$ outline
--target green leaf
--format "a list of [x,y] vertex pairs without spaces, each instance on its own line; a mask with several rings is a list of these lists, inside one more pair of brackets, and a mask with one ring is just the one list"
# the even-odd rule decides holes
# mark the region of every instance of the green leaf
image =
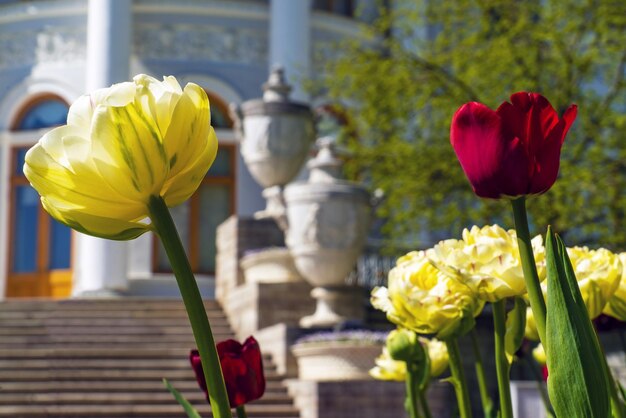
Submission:
[[163,378],[163,382],[166,387],[174,397],[176,400],[183,408],[186,413],[188,418],[202,418],[199,414],[195,409],[189,402],[189,401],[184,398],[169,382],[166,378]]
[[509,363],[511,363],[514,355],[520,347],[523,341],[526,322],[526,318],[527,306],[525,301],[520,297],[514,297],[515,304],[513,309],[508,313],[506,321],[505,346],[505,350]]
[[548,385],[549,396],[557,417],[578,418],[605,418],[610,416],[610,397],[604,359],[598,340],[587,313],[564,243],[548,228],[546,244],[547,278],[548,282],[547,299],[546,352],[549,372]]

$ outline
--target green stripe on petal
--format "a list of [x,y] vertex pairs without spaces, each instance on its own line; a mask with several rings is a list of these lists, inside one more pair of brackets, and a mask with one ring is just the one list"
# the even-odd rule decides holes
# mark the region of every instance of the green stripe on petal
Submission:
[[205,144],[204,149],[196,155],[196,159],[189,162],[185,170],[181,171],[175,176],[171,177],[164,186],[163,196],[167,205],[171,207],[179,204],[188,199],[197,189],[204,178],[208,169],[215,159],[217,151],[217,138],[211,126],[208,140]]
[[202,88],[190,83],[184,88],[184,93],[174,111],[169,129],[164,136],[164,146],[169,160],[173,163],[170,167],[170,177],[176,176],[179,172],[188,168],[190,162],[195,161],[200,153],[205,149],[206,141],[210,139],[210,113],[208,97]]
[[92,133],[92,144],[93,158],[96,166],[101,175],[110,186],[129,199],[147,202],[150,195],[160,191],[168,172],[161,136],[153,120],[138,112],[133,103],[126,106],[118,108],[100,106],[95,110]]

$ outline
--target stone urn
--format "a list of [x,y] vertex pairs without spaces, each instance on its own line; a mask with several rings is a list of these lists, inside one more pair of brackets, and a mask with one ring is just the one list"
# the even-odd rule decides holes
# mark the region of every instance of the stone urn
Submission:
[[298,174],[304,163],[315,137],[314,118],[311,109],[307,104],[291,101],[288,96],[292,88],[286,83],[283,69],[279,67],[272,71],[267,82],[263,86],[264,93],[262,98],[246,101],[241,106],[231,105],[231,112],[235,121],[235,127],[241,143],[241,154],[248,169],[252,176],[264,189],[263,195],[268,202],[265,210],[254,215],[258,218],[277,217],[276,211],[283,209],[280,199],[282,188]]
[[340,179],[341,161],[334,156],[333,138],[323,138],[318,141],[320,149],[316,157],[309,162],[310,176],[308,181],[292,183],[285,188],[284,195],[286,210],[286,242],[299,272],[314,288],[311,294],[317,301],[316,313],[301,320],[300,325],[304,327],[329,327],[353,320],[362,320],[364,312],[364,290],[359,287],[346,285],[346,278],[351,271],[365,243],[370,224],[371,206],[369,193],[359,185]]
[[283,247],[270,247],[257,250],[245,254],[240,261],[240,265],[243,271],[246,282],[251,283],[278,283],[301,282],[303,279],[296,268],[288,249]]

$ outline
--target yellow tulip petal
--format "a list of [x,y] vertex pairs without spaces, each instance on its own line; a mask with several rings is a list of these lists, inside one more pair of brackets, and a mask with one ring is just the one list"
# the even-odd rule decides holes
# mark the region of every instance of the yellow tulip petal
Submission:
[[204,178],[208,169],[212,164],[215,159],[217,151],[217,139],[214,130],[210,126],[210,135],[204,149],[196,155],[196,159],[189,162],[188,167],[181,171],[176,175],[167,180],[163,188],[163,195],[168,206],[176,206],[189,198],[197,189]]
[[162,135],[167,131],[174,116],[174,111],[179,100],[183,93],[182,89],[175,78],[171,76],[165,77],[162,82],[152,77],[142,74],[134,76],[134,81],[137,86],[137,91],[135,99],[137,106],[141,108],[144,114],[151,115],[156,119],[156,123]]
[[63,126],[48,132],[37,145],[30,149],[26,155],[24,171],[26,176],[34,187],[41,195],[54,200],[58,206],[69,207],[74,209],[83,207],[85,211],[94,215],[110,216],[114,213],[126,220],[130,220],[140,217],[146,211],[139,203],[125,198],[111,188],[98,173],[89,158],[89,142],[84,138],[75,135],[78,130],[70,126]]
[[140,113],[133,104],[122,107],[110,107],[100,106],[95,110],[91,136],[93,159],[98,171],[108,184],[122,195],[133,200],[147,202],[150,195],[158,195],[169,171],[166,162],[166,158],[162,143],[162,138],[154,120]]
[[170,177],[163,187],[163,195],[168,206],[175,206],[190,197],[200,184],[214,160],[217,152],[217,138],[213,128],[209,125],[210,117],[209,103],[206,93],[199,86],[190,83],[185,88],[184,93],[179,101],[174,113],[171,124],[164,138],[164,143],[170,166]]
[[127,82],[112,85],[110,88],[99,89],[89,94],[84,95],[78,98],[69,108],[67,120],[68,125],[78,127],[82,130],[84,135],[89,135],[94,110],[98,105],[117,106],[124,106],[133,101],[136,89],[135,83]]
[[135,238],[152,229],[149,224],[138,222],[130,222],[108,217],[98,216],[91,215],[79,210],[67,211],[69,210],[60,211],[55,206],[50,204],[46,198],[42,197],[41,201],[44,208],[50,215],[58,221],[79,232],[97,237],[115,240],[127,240]]
[[622,272],[617,289],[605,307],[603,312],[606,314],[622,321],[626,321],[626,267],[626,253],[623,252],[618,255],[622,268]]
[[[187,169],[191,162],[197,159],[199,154],[206,148],[207,141],[211,140],[210,111],[208,98],[203,89],[194,84],[188,83],[173,113],[172,122],[164,136],[164,145],[170,166],[170,175],[175,176],[182,171]],[[216,141],[214,133],[212,139]]]

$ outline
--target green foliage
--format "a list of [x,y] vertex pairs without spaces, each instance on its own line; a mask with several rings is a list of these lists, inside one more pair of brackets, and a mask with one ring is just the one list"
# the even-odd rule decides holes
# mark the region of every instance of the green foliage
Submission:
[[175,389],[167,379],[163,378],[163,382],[166,387],[170,392],[175,399],[182,407],[187,415],[188,418],[202,418],[199,414],[187,399],[176,389]]
[[412,246],[431,244],[418,238],[423,230],[438,232],[429,239],[459,235],[463,226],[498,222],[512,226],[504,202],[479,199],[474,196],[449,143],[449,128],[452,115],[465,102],[478,101],[495,108],[517,90],[543,93],[561,114],[572,102],[579,105],[579,115],[564,144],[559,180],[547,194],[530,202],[531,223],[540,229],[550,223],[574,244],[596,244],[616,248],[626,248],[626,149],[623,142],[626,130],[626,3],[622,0],[534,0],[521,2],[514,0],[459,0],[451,1],[395,0],[390,12],[381,9],[383,15],[372,25],[363,28],[363,39],[347,41],[340,45],[336,60],[330,60],[317,85],[325,95],[343,106],[351,123],[343,132],[342,139],[355,155],[347,164],[348,175],[385,191],[387,197],[378,214],[386,220],[385,235],[397,242],[400,237],[410,237]]
[[549,371],[548,388],[551,402],[557,417],[585,418],[590,417],[606,418],[610,416],[610,395],[608,370],[604,357],[581,295],[576,278],[563,241],[548,228],[546,239],[546,261],[548,286],[546,336],[545,347]]

